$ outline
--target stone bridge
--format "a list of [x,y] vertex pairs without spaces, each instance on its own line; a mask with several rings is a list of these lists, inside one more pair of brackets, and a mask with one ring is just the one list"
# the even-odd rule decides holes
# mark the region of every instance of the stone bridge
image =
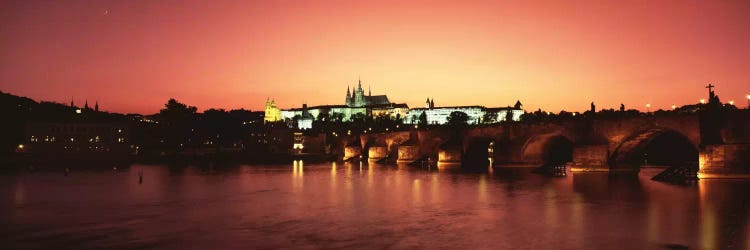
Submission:
[[582,117],[565,121],[542,123],[508,123],[500,125],[468,127],[460,129],[441,128],[361,135],[344,143],[344,158],[359,156],[372,160],[410,162],[420,159],[437,159],[438,163],[460,164],[464,167],[484,167],[497,163],[550,164],[567,163],[571,170],[580,172],[595,171],[638,171],[641,165],[673,166],[679,164],[698,164],[700,178],[737,177],[750,177],[750,111],[741,110],[728,113],[719,121],[715,121],[709,116],[694,114],[646,115],[627,118],[599,119]]

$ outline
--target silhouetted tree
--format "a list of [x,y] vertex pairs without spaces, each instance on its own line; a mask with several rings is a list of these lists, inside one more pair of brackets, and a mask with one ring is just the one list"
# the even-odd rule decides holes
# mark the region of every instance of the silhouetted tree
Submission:
[[190,130],[195,134],[200,134],[202,141],[209,140],[214,142],[216,146],[233,146],[233,144],[241,142],[244,138],[244,130],[242,126],[242,122],[239,117],[234,116],[222,109],[210,109],[203,112],[200,119],[198,131]]
[[396,124],[397,120],[387,114],[382,114],[377,116],[376,116],[373,121],[372,127],[377,131],[385,131],[385,128],[394,128]]
[[196,112],[197,108],[193,106],[188,106],[185,104],[181,103],[174,99],[169,99],[169,101],[165,104],[165,108],[160,110],[159,117],[165,122],[181,122],[192,119]]
[[359,124],[364,124],[366,118],[364,114],[361,113],[351,114],[350,120],[352,123]]
[[509,111],[507,112],[506,113],[506,114],[504,118],[505,118],[504,122],[513,122],[513,113]]
[[452,111],[447,118],[447,125],[452,126],[463,126],[468,124],[469,117],[466,113],[459,111]]
[[484,124],[485,123],[488,124],[496,122],[498,117],[498,113],[496,112],[489,112],[489,111],[484,114],[482,119]]
[[158,115],[158,118],[161,123],[159,127],[162,137],[160,141],[167,151],[173,151],[179,150],[183,146],[191,142],[190,138],[192,134],[193,125],[197,108],[193,106],[189,106],[185,104],[181,103],[174,99],[170,99],[165,105],[165,108],[160,111]]
[[426,125],[427,123],[427,117],[425,112],[423,111],[420,115],[418,119],[418,124],[421,125]]
[[331,116],[328,112],[327,110],[323,110],[318,114],[317,119],[319,121],[331,121]]
[[335,122],[342,122],[344,117],[344,114],[342,113],[333,113],[331,116],[331,120]]

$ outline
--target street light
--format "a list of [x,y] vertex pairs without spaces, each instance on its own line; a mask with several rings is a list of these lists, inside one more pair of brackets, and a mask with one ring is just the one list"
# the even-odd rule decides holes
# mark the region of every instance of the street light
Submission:
[[701,98],[703,99],[700,99],[700,103],[703,104],[705,104],[705,99]]
[[647,112],[650,112],[650,107],[651,107],[650,103],[648,103],[646,104],[647,110]]

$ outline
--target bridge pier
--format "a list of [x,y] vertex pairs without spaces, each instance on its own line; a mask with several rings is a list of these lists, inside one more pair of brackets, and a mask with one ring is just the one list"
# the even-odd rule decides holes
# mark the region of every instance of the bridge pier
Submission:
[[398,157],[397,162],[400,163],[409,163],[417,160],[421,157],[420,156],[419,146],[415,145],[402,145],[398,146]]
[[344,149],[344,155],[343,160],[347,160],[352,159],[356,157],[358,158],[359,157],[362,155],[362,150],[360,146],[346,146]]
[[573,151],[572,162],[569,166],[571,172],[608,172],[611,170],[608,164],[608,158],[609,154],[608,149],[608,145],[586,145],[584,146],[574,146]]
[[438,162],[441,163],[456,163],[460,164],[462,161],[462,152],[461,148],[449,147],[448,147],[444,149],[439,149],[438,156]]
[[699,167],[698,176],[700,179],[719,178],[750,178],[750,144],[723,144],[719,145],[708,145],[699,151]]
[[385,146],[371,146],[368,151],[368,160],[371,161],[377,161],[387,157],[388,153],[387,152],[387,147]]

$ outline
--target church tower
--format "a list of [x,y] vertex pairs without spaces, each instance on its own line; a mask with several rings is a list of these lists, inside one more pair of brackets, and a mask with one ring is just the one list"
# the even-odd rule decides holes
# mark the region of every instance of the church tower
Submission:
[[353,100],[354,104],[353,106],[356,107],[362,107],[366,105],[364,95],[364,91],[361,85],[361,80],[358,80],[358,85],[356,90],[355,91]]
[[98,99],[95,103],[95,106],[94,111],[97,112],[99,111]]
[[426,101],[426,103],[425,107],[428,109],[433,109],[434,107],[434,97],[432,100],[428,97]]
[[275,100],[269,100],[269,98],[268,97],[265,103],[264,122],[266,123],[271,122],[275,122],[281,120],[281,116],[280,111],[281,110],[276,107]]
[[352,102],[351,98],[350,89],[347,83],[347,89],[345,101],[345,105],[347,106],[351,106],[351,100]]

